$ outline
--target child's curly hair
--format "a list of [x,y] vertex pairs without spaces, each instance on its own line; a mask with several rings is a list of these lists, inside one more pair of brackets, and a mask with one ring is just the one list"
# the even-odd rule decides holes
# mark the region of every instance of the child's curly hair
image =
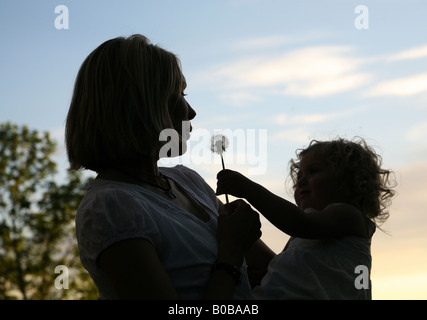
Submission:
[[290,161],[290,177],[293,183],[293,188],[295,188],[297,180],[297,176],[302,158],[309,152],[321,153],[337,171],[340,183],[340,190],[343,190],[348,196],[347,201],[358,208],[370,219],[381,224],[389,217],[389,212],[385,210],[390,204],[395,193],[392,189],[396,186],[392,171],[381,168],[382,162],[381,156],[361,138],[351,141],[341,138],[330,141],[322,141],[312,140],[307,148],[303,149],[297,149],[296,154],[297,158]]

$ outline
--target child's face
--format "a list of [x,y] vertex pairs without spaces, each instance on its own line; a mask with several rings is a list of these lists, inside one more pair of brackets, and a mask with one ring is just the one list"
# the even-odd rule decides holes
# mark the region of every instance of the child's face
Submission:
[[294,197],[297,205],[300,209],[304,210],[308,208],[312,208],[318,210],[322,210],[331,203],[343,201],[343,197],[338,193],[338,177],[336,171],[331,164],[327,162],[324,156],[320,153],[313,152],[309,152],[302,158],[297,176],[297,182],[295,186]]

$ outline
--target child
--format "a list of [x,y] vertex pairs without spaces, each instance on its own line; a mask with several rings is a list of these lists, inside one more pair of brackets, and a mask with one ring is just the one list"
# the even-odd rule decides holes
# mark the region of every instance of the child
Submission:
[[371,264],[370,244],[376,225],[373,221],[384,221],[389,215],[385,210],[394,194],[391,188],[389,178],[391,171],[381,168],[381,157],[363,140],[356,142],[340,139],[326,142],[312,141],[307,149],[297,150],[297,159],[290,162],[290,176],[292,180],[296,205],[271,193],[267,189],[236,172],[229,170],[223,170],[218,174],[217,195],[225,193],[244,198],[248,201],[273,224],[291,237],[284,250],[273,259],[269,265],[268,272],[254,291],[256,297],[260,299],[371,299],[371,285],[367,274],[364,283],[355,283],[361,268],[370,272]]

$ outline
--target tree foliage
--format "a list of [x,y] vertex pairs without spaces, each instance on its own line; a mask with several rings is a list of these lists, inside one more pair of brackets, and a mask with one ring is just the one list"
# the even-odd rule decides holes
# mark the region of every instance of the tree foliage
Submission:
[[[10,123],[0,124],[0,299],[84,299],[97,298],[96,288],[86,271],[82,267],[78,255],[74,226],[75,213],[84,192],[82,187],[86,183],[79,172],[68,172],[64,183],[60,184],[55,180],[56,173],[56,164],[51,159],[56,147],[48,132],[40,133],[35,130],[30,130],[25,126],[19,127]],[[55,271],[57,265],[67,266],[69,273],[69,289],[55,287],[55,278],[59,276]]]

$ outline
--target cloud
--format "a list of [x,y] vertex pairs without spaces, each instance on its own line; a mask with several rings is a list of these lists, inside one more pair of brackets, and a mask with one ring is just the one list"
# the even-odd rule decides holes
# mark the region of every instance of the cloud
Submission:
[[288,46],[292,44],[301,43],[306,43],[310,41],[318,41],[321,39],[327,38],[331,36],[331,34],[317,30],[311,30],[305,33],[296,35],[285,35],[281,34],[257,37],[254,37],[235,42],[231,45],[231,49],[237,51],[259,50],[263,50],[275,48],[282,46]]
[[360,108],[351,108],[353,109],[348,109],[341,111],[329,113],[308,113],[294,114],[280,113],[275,115],[271,119],[272,122],[278,125],[283,126],[296,125],[294,126],[301,125],[305,125],[319,123],[328,121],[343,117],[346,117],[350,115],[360,111]]
[[409,60],[422,58],[427,57],[427,45],[423,45],[425,46],[421,46],[405,50],[395,54],[391,55],[388,59],[388,61],[392,61]]
[[331,117],[331,115],[323,114],[306,114],[290,115],[285,113],[281,113],[281,114],[276,115],[274,119],[274,122],[279,125],[289,125],[310,124],[317,123],[325,121]]
[[[231,104],[241,106],[247,103],[261,101],[260,95],[264,93],[290,96],[314,98],[334,95],[367,86],[373,82],[378,75],[371,69],[367,71],[362,70],[365,66],[380,62],[390,62],[412,60],[427,57],[427,44],[378,57],[357,57],[354,52],[355,48],[351,46],[328,45],[318,46],[309,46],[280,53],[266,53],[267,51],[274,52],[299,41],[297,37],[278,35],[248,39],[235,43],[231,49],[245,52],[248,57],[214,66],[210,72],[198,76],[202,83],[212,85],[225,91],[222,95],[222,99],[229,99]],[[386,96],[408,96],[417,94],[427,91],[427,73],[423,73],[395,79],[376,80],[377,84],[366,93],[365,97]],[[308,40],[311,35],[305,35]]]
[[272,139],[276,139],[276,140],[292,142],[301,143],[305,143],[310,140],[311,140],[311,135],[310,131],[305,128],[301,127],[294,127],[296,128],[287,129],[278,131],[277,133],[273,134]]
[[[427,91],[427,73],[422,73],[394,79],[386,80],[381,82],[370,90],[367,95],[368,97],[377,96],[406,96],[415,95]],[[413,60],[423,58],[427,58],[427,45],[420,46],[408,49],[383,57],[383,61],[390,62]]]
[[239,51],[259,49],[263,49],[275,47],[282,45],[293,43],[301,40],[293,36],[271,35],[271,36],[246,39],[235,43],[231,47],[231,49]]
[[205,77],[204,81],[214,81],[217,85],[229,90],[250,90],[255,87],[273,89],[282,94],[287,95],[311,97],[317,97],[331,95],[360,87],[370,81],[370,75],[359,71],[363,63],[362,59],[351,57],[352,47],[344,46],[315,46],[300,49],[274,56],[261,56],[243,59],[222,65],[217,67]]
[[427,73],[423,73],[415,75],[396,79],[382,82],[373,88],[369,91],[368,96],[381,96],[385,95],[398,96],[406,96],[418,94],[427,91]]
[[249,92],[243,91],[236,91],[238,92],[234,92],[222,94],[220,96],[221,99],[226,102],[236,106],[243,106],[249,103],[261,101],[261,98]]
[[[281,130],[272,135],[272,139],[286,140],[287,141],[301,143],[306,143],[310,138],[315,136],[319,139],[322,134],[316,133],[313,125],[341,118],[346,117],[361,111],[359,107],[341,111],[326,113],[306,113],[296,114],[280,113],[275,115],[270,118],[270,122],[277,126],[284,127],[287,129]],[[331,139],[325,136],[324,139]]]
[[306,79],[299,81],[291,82],[285,90],[284,93],[288,95],[304,96],[313,98],[318,97],[331,95],[350,90],[361,86],[370,80],[368,74],[356,74],[354,75],[342,75],[331,77],[325,78],[322,80],[319,76],[318,78]]

